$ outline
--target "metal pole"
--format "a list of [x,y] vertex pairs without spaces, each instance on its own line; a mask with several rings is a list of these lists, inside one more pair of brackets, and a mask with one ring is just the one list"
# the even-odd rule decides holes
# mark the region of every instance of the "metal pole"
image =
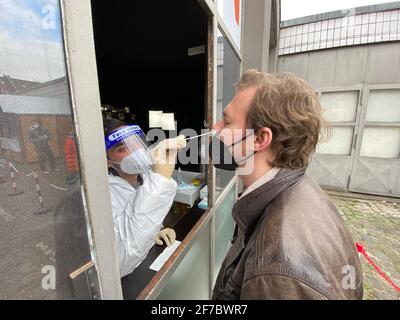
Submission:
[[24,193],[24,191],[20,189],[17,188],[16,180],[14,174],[13,170],[13,166],[11,162],[9,162],[8,165],[10,176],[12,184],[12,192],[7,195],[10,196],[14,196],[19,195],[23,193]]
[[40,214],[45,213],[51,211],[52,208],[51,207],[45,208],[47,207],[44,207],[43,199],[39,182],[37,173],[33,171],[33,175],[35,179],[35,182],[37,194],[38,202],[40,206],[40,209],[33,211],[34,214]]

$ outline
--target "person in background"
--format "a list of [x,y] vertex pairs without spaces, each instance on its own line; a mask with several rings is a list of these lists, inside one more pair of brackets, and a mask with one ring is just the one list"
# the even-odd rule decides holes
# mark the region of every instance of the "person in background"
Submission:
[[179,150],[186,146],[184,136],[164,140],[151,150],[147,146],[145,136],[139,126],[128,126],[118,119],[104,120],[104,131],[108,166],[109,170],[109,184],[119,264],[121,277],[128,275],[145,259],[149,251],[155,242],[161,246],[164,241],[169,247],[175,240],[175,233],[173,229],[167,229],[161,230],[163,220],[171,208],[177,189],[177,184],[171,177],[174,169],[177,155]]
[[48,174],[50,172],[46,168],[46,161],[50,165],[51,169],[55,171],[60,171],[60,169],[56,167],[53,153],[49,145],[49,142],[52,138],[50,134],[47,129],[41,126],[38,122],[34,122],[28,132],[28,136],[29,140],[33,145],[37,155],[40,169],[44,174]]
[[74,131],[73,133],[72,129],[66,138],[64,147],[65,151],[65,157],[67,173],[67,183],[69,184],[74,183],[79,176],[79,164],[77,154]]

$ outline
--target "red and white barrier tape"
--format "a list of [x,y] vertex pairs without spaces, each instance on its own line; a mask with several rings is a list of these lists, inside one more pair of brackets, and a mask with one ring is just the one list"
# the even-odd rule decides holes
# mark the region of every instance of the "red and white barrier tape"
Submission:
[[20,173],[21,173],[21,172],[17,170],[15,166],[10,162],[9,163],[9,168],[11,165],[11,167],[15,172]]
[[361,253],[366,259],[374,268],[395,290],[399,292],[400,292],[400,288],[378,267],[368,255],[364,246],[361,244],[357,242],[356,243],[356,247],[359,253]]
[[[21,172],[11,163],[13,162],[9,162],[8,166],[9,166],[10,171],[10,175],[15,181],[15,177],[13,173],[11,175],[11,170],[13,170],[18,173],[21,174],[25,174]],[[67,191],[70,189],[59,187],[53,184],[50,184],[51,187],[56,189],[58,190]],[[33,172],[24,175],[27,177],[29,177],[35,174],[37,179],[37,174]]]
[[68,191],[69,189],[56,186],[52,184],[50,184],[50,186],[56,189],[64,191]]

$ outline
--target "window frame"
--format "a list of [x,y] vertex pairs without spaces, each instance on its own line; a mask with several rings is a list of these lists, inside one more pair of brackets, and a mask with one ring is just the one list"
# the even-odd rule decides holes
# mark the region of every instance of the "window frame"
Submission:
[[[102,118],[100,106],[100,94],[97,75],[96,56],[93,35],[91,0],[60,0],[62,29],[69,87],[80,155],[84,189],[86,197],[86,203],[93,239],[95,262],[99,278],[101,294],[103,299],[119,299],[123,298],[116,251],[112,215],[111,201],[108,188],[107,168],[102,126]],[[198,221],[182,242],[176,255],[170,258],[164,266],[141,293],[137,299],[155,299],[164,287],[203,229],[211,227],[210,252],[210,298],[212,293],[214,274],[219,270],[213,270],[215,255],[215,222],[214,213],[229,193],[232,187],[239,191],[238,178],[236,174],[225,187],[219,197],[215,198],[215,178],[216,170],[210,161],[208,168],[209,208]],[[241,25],[240,47],[236,45],[231,34],[222,18],[218,12],[218,0],[197,0],[203,8],[209,19],[209,32],[208,65],[207,97],[208,127],[216,122],[217,90],[216,85],[217,73],[217,33],[219,29],[238,58],[240,64],[239,77],[242,73],[243,61],[241,50],[243,42],[243,23]],[[241,16],[242,22],[244,15],[244,1],[241,1]]]

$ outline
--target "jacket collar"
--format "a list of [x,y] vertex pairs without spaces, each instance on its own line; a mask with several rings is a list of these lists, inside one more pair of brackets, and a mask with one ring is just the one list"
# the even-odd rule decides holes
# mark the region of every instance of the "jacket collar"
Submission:
[[281,192],[298,183],[304,177],[306,168],[293,170],[292,169],[282,168],[275,178],[246,195],[235,203],[232,213],[234,220],[241,229],[246,233],[260,217],[266,208]]

